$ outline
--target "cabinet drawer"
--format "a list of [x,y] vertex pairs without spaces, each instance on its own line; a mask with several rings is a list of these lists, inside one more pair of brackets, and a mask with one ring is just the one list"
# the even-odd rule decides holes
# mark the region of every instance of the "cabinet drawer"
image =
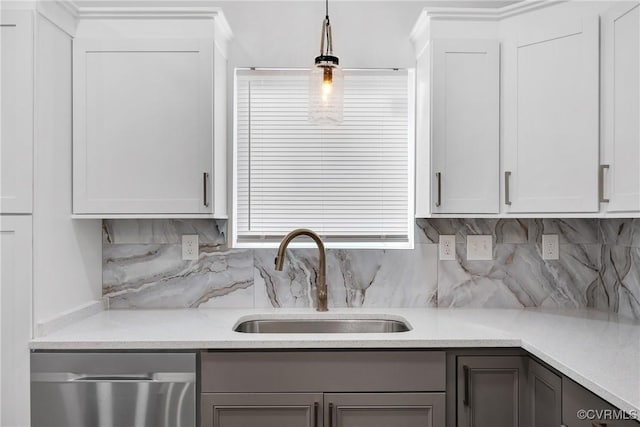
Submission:
[[319,393],[298,393],[294,394],[280,393],[237,393],[231,394],[203,393],[201,397],[201,427],[315,427],[323,425],[322,414],[323,395]]
[[326,425],[340,427],[381,427],[398,426],[407,427],[444,426],[445,418],[444,413],[445,393],[328,393],[324,395]]
[[332,391],[341,392],[390,391],[445,391],[445,352],[408,351],[290,351],[252,352],[204,352],[201,358],[202,392],[295,392]]

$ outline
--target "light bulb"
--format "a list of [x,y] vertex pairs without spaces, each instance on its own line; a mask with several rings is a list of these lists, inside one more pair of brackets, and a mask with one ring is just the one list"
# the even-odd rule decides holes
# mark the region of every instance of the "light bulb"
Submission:
[[318,57],[310,75],[309,84],[309,120],[316,123],[341,123],[343,118],[343,85],[344,79],[342,71],[337,63],[337,58],[331,57]]
[[332,83],[323,82],[322,85],[322,99],[323,103],[327,103],[332,91]]
[[323,83],[331,85],[333,80],[333,76],[332,67],[328,66],[323,66]]
[[322,101],[326,104],[331,94],[333,86],[333,73],[331,67],[323,67],[323,71],[322,94]]

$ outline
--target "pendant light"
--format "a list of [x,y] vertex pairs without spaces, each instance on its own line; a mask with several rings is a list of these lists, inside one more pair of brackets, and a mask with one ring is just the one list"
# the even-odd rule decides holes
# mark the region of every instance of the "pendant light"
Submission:
[[339,65],[339,58],[333,54],[332,35],[328,9],[328,0],[325,0],[326,11],[322,26],[322,32],[320,50],[320,55],[315,58],[315,64],[311,71],[309,81],[309,121],[320,124],[337,124],[343,121],[343,106],[344,100],[343,87],[344,79],[343,72]]

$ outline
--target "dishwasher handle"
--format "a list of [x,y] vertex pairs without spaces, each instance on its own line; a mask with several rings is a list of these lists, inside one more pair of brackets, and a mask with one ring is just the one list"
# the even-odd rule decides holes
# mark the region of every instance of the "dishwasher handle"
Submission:
[[150,375],[137,375],[84,375],[78,376],[70,381],[79,382],[142,382],[146,382],[153,381],[153,377]]
[[65,372],[56,372],[54,373],[32,373],[31,378],[31,382],[80,383],[132,382],[138,383],[143,382],[166,383],[195,383],[195,373],[183,372],[162,372],[139,374],[124,374],[126,375],[116,374],[99,375],[93,374],[80,374]]

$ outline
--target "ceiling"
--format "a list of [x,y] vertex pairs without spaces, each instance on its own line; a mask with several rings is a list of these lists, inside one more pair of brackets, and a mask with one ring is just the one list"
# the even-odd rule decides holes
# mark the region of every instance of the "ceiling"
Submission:
[[[182,6],[216,6],[221,3],[262,2],[320,2],[323,0],[226,0],[222,1],[210,0],[76,0],[72,2],[81,7],[123,7],[136,5],[163,6],[179,5]],[[399,3],[403,2],[418,3],[425,7],[437,7],[490,8],[498,8],[510,5],[525,0],[393,0]],[[391,1],[391,0],[330,0],[330,2],[372,2]]]

